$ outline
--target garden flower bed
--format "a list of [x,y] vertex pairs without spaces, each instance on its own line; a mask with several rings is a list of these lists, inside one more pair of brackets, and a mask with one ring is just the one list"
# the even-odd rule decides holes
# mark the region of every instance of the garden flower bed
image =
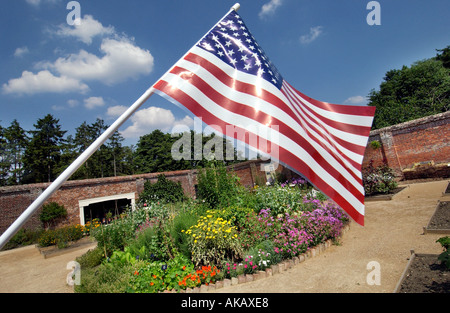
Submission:
[[[214,184],[208,185],[206,196],[199,199],[167,204],[162,197],[151,202],[141,199],[139,207],[122,218],[106,226],[101,226],[90,233],[98,242],[97,248],[78,259],[82,270],[81,285],[75,287],[75,292],[193,292],[219,288],[224,285],[249,281],[275,274],[320,252],[337,240],[349,222],[349,217],[338,207],[302,181],[281,185],[257,187],[250,191],[240,186],[234,177],[219,171],[221,181],[227,180],[228,189],[222,192],[227,196],[221,198],[222,190],[214,191]],[[207,194],[215,194],[214,201],[208,202]]]

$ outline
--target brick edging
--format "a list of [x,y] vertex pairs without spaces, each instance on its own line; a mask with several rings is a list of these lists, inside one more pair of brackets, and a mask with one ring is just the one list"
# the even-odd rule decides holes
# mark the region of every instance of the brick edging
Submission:
[[[264,271],[259,271],[258,273],[250,274],[243,274],[236,277],[232,277],[231,279],[225,279],[215,282],[215,284],[203,285],[196,287],[178,291],[172,290],[166,290],[162,293],[204,293],[231,286],[259,280],[279,274],[303,262],[308,259],[313,258],[324,252],[333,245],[332,239],[328,239],[328,240],[310,249],[306,252],[294,258],[285,260],[268,268]],[[350,222],[342,230],[341,235],[336,239],[341,239],[344,234],[350,229]]]

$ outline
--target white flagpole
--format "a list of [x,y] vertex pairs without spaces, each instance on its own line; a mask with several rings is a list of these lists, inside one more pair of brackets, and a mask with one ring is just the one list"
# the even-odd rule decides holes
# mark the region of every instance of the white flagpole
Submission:
[[25,223],[43,204],[55,191],[59,189],[64,182],[68,180],[71,175],[83,164],[87,161],[92,154],[96,152],[105,141],[112,135],[154,92],[154,88],[151,87],[131,106],[99,137],[50,185],[46,189],[19,217],[0,237],[0,249],[16,234]]

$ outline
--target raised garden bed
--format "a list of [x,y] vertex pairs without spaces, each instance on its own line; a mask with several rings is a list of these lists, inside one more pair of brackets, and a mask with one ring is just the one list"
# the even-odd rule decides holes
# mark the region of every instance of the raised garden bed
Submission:
[[443,195],[445,196],[446,195],[450,195],[450,181],[447,186],[446,190]]
[[424,234],[429,233],[434,233],[447,235],[450,234],[450,201],[443,201],[445,202],[438,201],[438,203],[435,211],[428,224],[424,229]]
[[44,257],[45,259],[56,256],[61,255],[66,253],[83,247],[94,243],[90,237],[85,237],[81,239],[73,242],[68,243],[68,246],[64,248],[59,248],[55,245],[50,246],[46,247],[41,247],[37,244],[36,246],[39,251]]
[[406,188],[408,188],[405,186],[401,186],[403,187],[399,187],[391,191],[390,193],[386,194],[373,194],[365,197],[365,200],[366,202],[371,201],[388,201],[393,199],[393,197]]
[[407,266],[401,278],[394,291],[396,293],[450,293],[450,271],[446,270],[445,265],[441,264],[437,254],[417,254],[411,250],[412,254]]

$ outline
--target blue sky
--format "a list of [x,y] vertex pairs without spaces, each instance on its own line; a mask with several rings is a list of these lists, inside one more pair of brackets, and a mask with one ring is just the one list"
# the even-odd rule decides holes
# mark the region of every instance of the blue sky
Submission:
[[[73,11],[66,8],[68,0],[6,0],[0,13],[0,125],[7,128],[15,118],[25,130],[31,130],[35,122],[49,113],[59,119],[63,129],[72,135],[83,122],[92,123],[98,118],[104,119],[107,124],[112,124],[119,114],[151,86],[230,9],[237,0],[192,0],[188,1],[174,0],[157,1],[147,0],[80,0],[81,26],[67,24],[67,15]],[[450,5],[448,0],[379,0],[381,25],[368,25],[366,18],[371,11],[367,9],[368,0],[241,0],[239,13],[259,43],[286,80],[298,90],[315,99],[340,104],[364,104],[371,89],[378,89],[386,71],[411,65],[415,61],[436,56],[436,50],[450,45]],[[135,144],[140,136],[159,128],[168,133],[177,123],[192,126],[193,115],[154,94],[120,130],[126,139],[125,144]]]

